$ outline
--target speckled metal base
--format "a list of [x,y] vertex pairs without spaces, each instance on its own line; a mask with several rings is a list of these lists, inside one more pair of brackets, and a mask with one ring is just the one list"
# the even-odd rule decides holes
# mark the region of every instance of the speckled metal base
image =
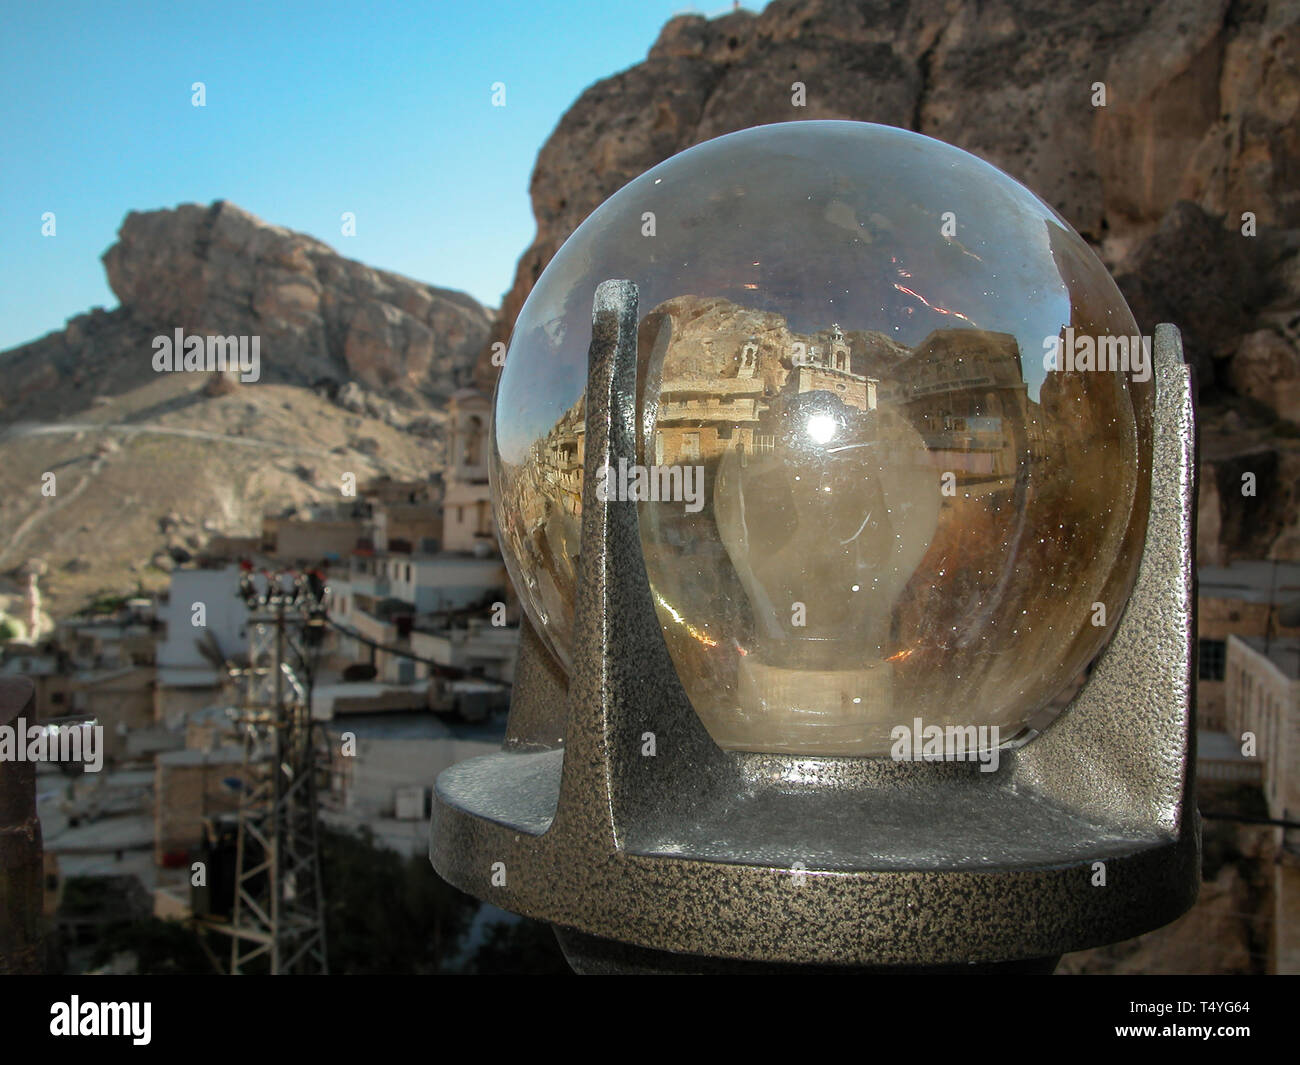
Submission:
[[1059,961],[1057,957],[1028,959],[1015,961],[929,966],[866,966],[810,965],[731,960],[658,951],[588,935],[555,925],[554,932],[570,967],[580,975],[969,975],[1051,975]]
[[[454,885],[506,909],[554,923],[578,968],[700,970],[722,962],[663,958],[680,954],[772,965],[934,967],[1041,959],[1133,936],[1172,920],[1194,903],[1199,883],[1199,824],[1192,796],[1192,723],[1194,431],[1189,377],[1176,328],[1161,325],[1155,335],[1156,404],[1150,520],[1138,581],[1113,639],[1073,706],[1030,745],[1004,754],[997,773],[980,773],[978,765],[728,753],[713,744],[686,697],[665,646],[642,562],[636,504],[596,498],[596,469],[635,456],[637,298],[631,282],[610,281],[597,289],[587,395],[584,497],[574,665],[568,684],[533,632],[525,633],[506,744],[501,752],[458,764],[437,778],[430,853],[435,869]],[[548,724],[559,701],[565,706],[563,745]],[[655,756],[641,754],[647,732],[655,734]]]

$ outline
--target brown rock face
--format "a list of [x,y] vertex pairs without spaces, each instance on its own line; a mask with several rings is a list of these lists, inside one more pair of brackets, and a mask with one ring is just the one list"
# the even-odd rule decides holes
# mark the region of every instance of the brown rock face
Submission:
[[1159,322],[1175,322],[1182,331],[1186,356],[1195,369],[1202,394],[1217,382],[1216,363],[1232,356],[1243,333],[1249,330],[1268,298],[1270,288],[1271,246],[1257,238],[1246,238],[1191,202],[1181,201],[1172,206],[1155,231],[1130,253],[1117,280],[1144,334],[1150,335]]
[[373,302],[360,307],[349,323],[343,353],[350,375],[369,387],[383,387],[402,381],[417,381],[428,372],[434,353],[434,332],[416,317],[389,303]]
[[[490,343],[506,340],[531,288],[562,243],[596,207],[635,176],[694,144],[749,126],[794,120],[844,118],[902,126],[955,144],[1002,168],[1039,194],[1100,249],[1148,336],[1161,320],[1179,323],[1204,403],[1235,402],[1235,394],[1257,399],[1279,417],[1294,420],[1300,329],[1300,73],[1300,0],[1178,0],[1155,6],[1108,0],[1082,6],[1057,0],[1026,7],[1002,0],[777,0],[757,15],[738,11],[714,20],[686,14],[668,22],[644,62],[593,85],[569,109],[540,153],[530,186],[538,234],[523,256],[475,372],[481,388],[495,383]],[[1231,493],[1214,499],[1224,512],[1202,517],[1225,536],[1215,553],[1225,558],[1243,551],[1289,557],[1300,548],[1300,531],[1290,496],[1284,492],[1264,526],[1248,521]],[[1291,471],[1300,445],[1261,422],[1240,443],[1216,442],[1214,460],[1267,451],[1272,470]]]
[[370,389],[391,389],[436,400],[467,384],[493,315],[466,294],[432,287],[346,259],[318,240],[264,222],[230,203],[219,201],[208,207],[190,204],[173,209],[129,214],[103,260],[111,288],[122,303],[119,309],[76,317],[65,329],[8,353],[6,398],[11,409],[30,400],[54,408],[53,392],[113,395],[152,377],[152,337],[173,333],[260,336],[261,379],[306,385],[321,379],[356,380]]
[[[804,119],[849,118],[907,127],[968,149],[1021,179],[1095,242],[1105,240],[1115,262],[1152,231],[1178,199],[1190,199],[1215,216],[1252,211],[1261,226],[1300,227],[1300,193],[1292,176],[1300,164],[1300,4],[1293,0],[1230,6],[1227,0],[1183,0],[1148,10],[1117,0],[1085,6],[1053,2],[1030,10],[1007,2],[920,0],[902,4],[872,0],[778,0],[757,16],[740,11],[712,21],[688,14],[668,22],[644,63],[592,85],[567,112],[539,155],[530,190],[539,232],[520,264],[490,341],[505,340],[532,285],[561,243],[595,207],[633,177],[691,145],[751,125]],[[496,375],[486,346],[477,367],[480,383],[488,386]],[[1105,84],[1106,106],[1093,105],[1097,83]],[[794,105],[794,83],[804,85],[804,106]]]
[[1300,424],[1300,358],[1294,346],[1273,330],[1261,329],[1246,335],[1242,338],[1230,366],[1230,382],[1238,393],[1258,400],[1273,410],[1279,417]]
[[325,376],[351,376],[371,388],[394,386],[445,395],[466,383],[468,363],[484,341],[491,315],[467,295],[432,287],[343,258],[327,246],[307,236],[267,224],[223,200],[207,208],[186,204],[175,210],[130,214],[104,260],[111,288],[137,318],[186,330],[261,334],[267,370],[285,380],[307,380]]

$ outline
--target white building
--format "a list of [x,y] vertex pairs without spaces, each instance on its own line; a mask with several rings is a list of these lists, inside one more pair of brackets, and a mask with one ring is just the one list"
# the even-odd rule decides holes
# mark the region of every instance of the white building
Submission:
[[471,553],[485,550],[496,553],[496,542],[488,479],[488,462],[490,401],[486,395],[471,389],[463,389],[453,395],[447,405],[451,432],[443,509],[443,547],[448,552]]
[[464,629],[456,628],[433,631],[413,631],[411,637],[411,650],[422,658],[430,659],[444,665],[513,684],[514,668],[517,654],[519,631],[517,627],[496,627],[474,618]]
[[[1262,789],[1271,820],[1293,824],[1300,821],[1300,639],[1292,637],[1244,638],[1233,635],[1227,638],[1225,705],[1228,731],[1238,742],[1251,741],[1263,766]],[[1274,857],[1272,862],[1274,907],[1273,934],[1270,946],[1271,972],[1278,974],[1300,974],[1300,829],[1278,826],[1273,829]]]
[[[449,628],[449,613],[480,605],[495,596],[503,603],[508,579],[500,557],[479,558],[444,553],[427,556],[356,557],[347,578],[332,581],[331,615],[341,626],[382,647],[395,648],[445,665],[468,669],[483,664],[489,676],[507,680],[512,673],[518,638],[517,626],[471,637],[465,628],[434,637],[427,634]],[[410,684],[430,677],[430,667],[400,655],[372,648],[362,641],[339,633],[337,651],[346,661],[372,661],[378,670],[377,679],[391,684]]]
[[[386,522],[375,523],[372,553],[354,553],[347,573],[331,579],[331,616],[345,631],[337,641],[338,665],[371,664],[378,684],[410,686],[433,678],[450,679],[430,663],[501,681],[512,678],[518,638],[518,626],[492,628],[483,617],[467,620],[468,614],[487,615],[498,602],[503,616],[509,582],[492,526],[488,465],[490,401],[484,394],[464,388],[448,401],[450,436],[441,519],[441,550],[429,550],[432,538],[418,539],[411,530],[420,526],[409,522],[402,550],[394,550]],[[438,705],[466,694],[438,691],[432,701]],[[423,501],[410,498],[405,505],[420,507]]]
[[427,853],[430,792],[436,777],[444,769],[464,759],[495,752],[500,746],[500,736],[487,729],[450,725],[426,713],[355,714],[334,719],[326,728],[331,736],[331,751],[342,751],[342,734],[350,733],[355,748],[349,756],[336,755],[332,769],[331,799],[323,812],[324,821],[343,827],[368,826],[386,846],[408,853]]
[[412,604],[416,614],[421,615],[464,608],[480,602],[488,592],[500,592],[503,598],[508,576],[500,557],[477,558],[440,554],[434,556],[388,559],[388,567],[392,573],[389,593],[392,597]]
[[375,557],[357,556],[353,558],[347,575],[331,578],[332,612],[342,621],[363,603],[394,599],[410,604],[414,613],[423,614],[460,609],[481,602],[487,592],[504,589],[507,578],[501,558],[482,558],[437,554]]
[[172,572],[167,600],[159,606],[159,617],[166,627],[157,649],[157,679],[160,720],[172,720],[181,712],[209,705],[219,694],[224,677],[200,649],[203,643],[213,644],[226,657],[247,649],[247,608],[238,594],[240,568],[233,564],[221,568],[207,569],[177,569]]

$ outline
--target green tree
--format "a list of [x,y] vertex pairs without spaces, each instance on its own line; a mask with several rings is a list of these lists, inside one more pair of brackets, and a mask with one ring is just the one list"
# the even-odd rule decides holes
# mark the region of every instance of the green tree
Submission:
[[331,973],[349,974],[428,974],[447,970],[450,960],[456,955],[459,941],[478,907],[477,901],[451,887],[436,875],[423,855],[408,856],[375,845],[373,833],[366,828],[352,834],[322,827],[320,831],[323,885],[326,902],[326,932]]
[[97,968],[107,964],[118,952],[131,951],[137,956],[139,973],[167,975],[212,975],[217,971],[203,949],[195,930],[180,922],[153,918],[138,921],[114,923],[106,928],[92,955],[91,968]]
[[521,918],[517,921],[493,924],[478,949],[467,959],[464,972],[481,975],[573,975],[550,926],[543,922]]

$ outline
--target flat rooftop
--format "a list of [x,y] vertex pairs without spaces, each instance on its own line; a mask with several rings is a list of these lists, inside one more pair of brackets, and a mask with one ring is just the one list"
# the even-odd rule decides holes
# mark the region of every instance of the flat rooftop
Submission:
[[444,717],[430,711],[416,712],[382,712],[355,714],[340,714],[323,726],[331,733],[353,732],[359,737],[382,740],[419,739],[440,740],[476,740],[498,745],[504,740],[505,718],[474,723],[463,722],[449,715]]
[[1276,562],[1264,560],[1235,561],[1226,567],[1205,566],[1198,569],[1198,594],[1205,597],[1230,599],[1267,604],[1271,595],[1274,602],[1283,604],[1300,598],[1300,562]]

